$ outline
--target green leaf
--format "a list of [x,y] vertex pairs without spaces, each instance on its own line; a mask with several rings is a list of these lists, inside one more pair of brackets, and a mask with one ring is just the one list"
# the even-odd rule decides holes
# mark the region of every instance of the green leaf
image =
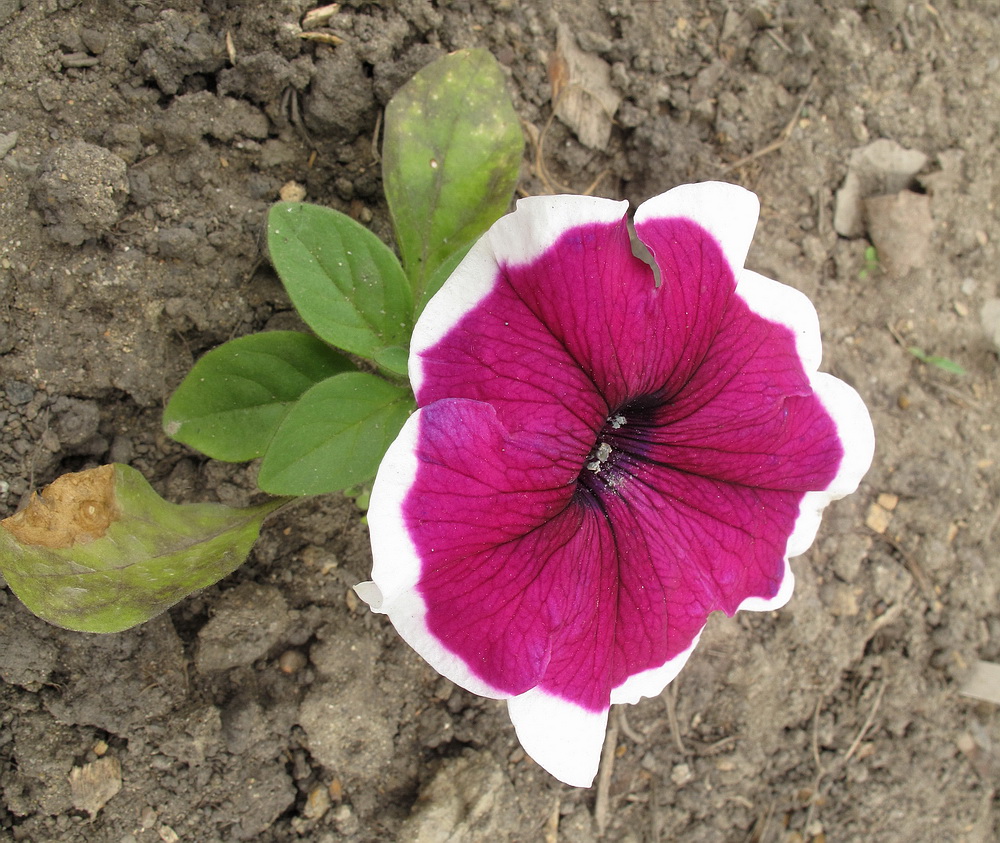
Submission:
[[259,471],[258,484],[263,490],[276,494],[305,495],[328,493],[363,483],[374,477],[381,459],[416,405],[409,389],[395,386],[376,376],[364,373],[339,374],[318,384],[304,394],[284,419],[266,452]]
[[926,364],[935,366],[949,373],[959,375],[964,375],[968,373],[960,364],[946,357],[935,355],[928,355],[921,347],[912,346],[907,348],[909,352],[920,361]]
[[403,263],[412,284],[415,300],[420,301],[430,278],[445,259],[460,246],[475,240],[507,210],[518,178],[524,142],[519,122],[506,90],[504,76],[497,62],[485,49],[459,50],[426,66],[395,94],[386,109],[383,151],[383,181]]
[[960,364],[948,358],[939,356],[928,356],[925,360],[926,363],[933,365],[947,372],[958,375],[964,375],[968,373]]
[[260,457],[290,406],[314,384],[336,374],[354,369],[350,361],[313,336],[293,331],[272,331],[238,338],[208,352],[193,367],[168,402],[163,419],[166,434],[217,460],[246,461]]
[[354,500],[357,507],[364,513],[369,509],[371,495],[374,479],[361,484],[350,487],[344,490],[344,494]]
[[318,336],[332,345],[370,359],[379,349],[408,342],[412,327],[412,297],[406,276],[393,252],[368,230],[345,215],[331,209],[303,203],[281,202],[272,206],[268,216],[268,247],[271,259],[297,311]]
[[263,519],[285,501],[277,500],[241,510],[214,503],[178,505],[162,500],[138,471],[125,465],[115,464],[60,477],[33,499],[26,509],[3,521],[0,531],[0,571],[18,598],[36,615],[56,625],[77,631],[110,633],[127,629],[154,617],[188,595],[225,577],[244,561],[258,535]]
[[393,346],[380,350],[374,357],[374,362],[390,373],[399,375],[406,379],[408,372],[408,349],[403,346]]

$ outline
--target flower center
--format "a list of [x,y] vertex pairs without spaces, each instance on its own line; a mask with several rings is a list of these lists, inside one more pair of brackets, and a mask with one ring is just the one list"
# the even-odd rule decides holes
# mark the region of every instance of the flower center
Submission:
[[620,432],[628,423],[628,418],[621,412],[616,411],[608,417],[584,463],[578,479],[578,488],[586,491],[593,495],[610,492],[614,493],[628,479],[627,463],[621,460],[626,451]]
[[585,469],[598,474],[607,464],[613,452],[612,444],[607,440],[611,438],[610,430],[617,430],[626,424],[626,419],[623,415],[616,413],[608,418],[594,446],[589,454],[585,463]]

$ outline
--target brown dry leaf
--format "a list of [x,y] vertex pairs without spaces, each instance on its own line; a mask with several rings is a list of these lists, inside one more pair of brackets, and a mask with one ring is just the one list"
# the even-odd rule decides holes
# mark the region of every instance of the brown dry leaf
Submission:
[[960,693],[964,696],[1000,705],[1000,664],[978,660],[973,666],[972,673],[961,688]]
[[611,67],[598,56],[581,51],[572,32],[561,23],[557,31],[557,46],[555,55],[549,60],[549,73],[553,91],[554,110],[557,117],[577,135],[581,143],[590,148],[604,150],[610,139],[614,116],[621,101],[621,96],[610,83]]
[[120,762],[117,758],[110,756],[100,758],[93,762],[72,769],[69,776],[73,804],[75,808],[86,811],[92,818],[103,808],[105,804],[122,789],[122,775]]

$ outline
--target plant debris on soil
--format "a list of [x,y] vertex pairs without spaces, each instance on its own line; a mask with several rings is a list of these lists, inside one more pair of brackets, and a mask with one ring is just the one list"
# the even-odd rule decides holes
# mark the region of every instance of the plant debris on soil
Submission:
[[[262,251],[263,215],[284,189],[344,212],[389,239],[377,152],[379,112],[417,69],[448,50],[484,46],[500,60],[531,146],[522,168],[522,192],[582,191],[639,202],[679,183],[725,177],[759,193],[763,214],[747,265],[804,291],[816,302],[824,332],[824,368],[858,388],[871,409],[878,437],[875,465],[857,494],[829,508],[813,549],[792,563],[798,585],[789,606],[772,615],[713,616],[698,651],[662,697],[612,711],[607,750],[596,788],[581,791],[557,783],[521,752],[501,702],[479,699],[441,679],[351,593],[370,566],[366,530],[352,502],[337,495],[306,500],[273,518],[244,568],[140,628],[106,637],[69,632],[37,620],[4,588],[0,593],[0,838],[27,841],[592,841],[988,841],[1000,839],[1000,728],[994,675],[1000,659],[1000,365],[998,355],[1000,23],[993,0],[923,2],[555,0],[352,0],[305,18],[319,3],[302,0],[0,0],[0,517],[9,515],[58,474],[116,461],[136,467],[170,501],[256,502],[253,467],[205,460],[161,433],[162,404],[198,356],[223,341],[258,329],[302,327]],[[921,362],[908,347],[957,364],[954,370]]]

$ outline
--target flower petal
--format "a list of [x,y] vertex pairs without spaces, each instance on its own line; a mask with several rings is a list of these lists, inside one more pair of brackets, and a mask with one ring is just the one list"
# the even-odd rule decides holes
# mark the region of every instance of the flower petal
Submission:
[[[756,224],[759,205],[755,196],[741,187],[715,182],[680,186],[642,204],[634,215],[637,238],[649,249],[660,273],[660,285],[655,292],[656,308],[643,323],[634,326],[635,333],[651,332],[656,339],[652,351],[643,362],[643,370],[648,372],[653,389],[667,395],[677,394],[699,368],[715,339],[736,287],[736,279],[742,268]],[[633,395],[651,392],[647,389],[633,390]]]
[[794,339],[797,355],[805,372],[814,373],[821,363],[822,348],[819,319],[814,306],[806,295],[794,288],[745,268],[740,274],[736,292],[753,313],[770,322],[784,326]]
[[504,698],[506,694],[485,682],[471,671],[469,665],[431,633],[426,624],[426,606],[415,588],[422,575],[423,558],[414,545],[409,524],[404,519],[402,507],[416,476],[418,464],[416,449],[422,410],[409,418],[383,459],[372,490],[368,519],[373,558],[372,580],[355,586],[355,591],[375,612],[387,614],[400,636],[439,673],[476,694],[491,698]]
[[805,552],[814,540],[819,527],[823,510],[831,502],[854,492],[867,472],[873,460],[875,443],[873,426],[867,409],[858,393],[846,383],[826,373],[814,373],[811,380],[817,396],[832,420],[843,450],[843,455],[835,475],[824,489],[807,492],[800,504],[800,514],[788,539],[786,555],[792,557]]
[[[479,321],[488,323],[486,338],[495,333],[497,342],[519,344],[519,322],[530,323],[522,329],[529,340],[541,341],[541,346],[552,345],[550,327],[514,296],[505,273],[506,267],[529,264],[546,255],[546,275],[552,260],[551,250],[567,238],[579,241],[577,233],[582,229],[593,230],[601,240],[611,237],[623,226],[627,203],[592,197],[563,195],[519,199],[515,212],[500,219],[475,245],[427,306],[413,331],[409,371],[410,379],[419,404],[426,404],[445,393],[450,397],[484,397],[453,391],[462,380],[454,374],[453,367],[462,360],[477,359],[477,332],[483,326],[462,324],[470,313],[478,310]],[[546,348],[551,357],[542,370],[566,368],[574,362]],[[542,286],[561,298],[546,277]],[[496,302],[483,302],[491,294],[495,294]],[[488,366],[497,362],[488,358],[481,361]],[[447,337],[449,341],[442,349],[441,342]]]
[[807,491],[827,488],[836,474],[843,452],[836,424],[813,389],[810,376],[818,362],[818,322],[811,304],[797,291],[744,270],[739,290],[750,286],[768,291],[772,311],[782,307],[796,317],[796,331],[754,313],[740,294],[731,298],[710,345],[697,368],[678,391],[625,429],[622,438],[635,444],[635,452],[654,462],[702,476],[755,487]]
[[608,720],[608,708],[593,713],[537,688],[508,700],[508,711],[519,740],[526,752],[549,773],[565,783],[577,787],[590,787],[597,773]]
[[624,470],[632,476],[602,501],[616,538],[616,557],[604,561],[617,569],[618,586],[611,701],[616,702],[656,694],[676,675],[690,654],[710,613],[716,611],[733,612],[756,605],[747,598],[769,601],[785,597],[788,568],[784,555],[786,540],[798,516],[801,493],[757,489],[733,485],[650,464],[636,464]]
[[617,687],[611,691],[611,704],[629,703],[634,704],[644,697],[653,697],[663,692],[666,687],[681,671],[696,647],[700,638],[700,631],[693,639],[689,647],[657,667],[652,667],[631,675]]
[[512,288],[496,259],[488,236],[477,243],[426,308],[414,331],[408,367],[419,407],[447,398],[463,398],[492,403],[503,426],[510,431],[530,428],[545,435],[563,438],[563,446],[582,459],[592,444],[594,427],[608,412],[593,383],[560,342]]

